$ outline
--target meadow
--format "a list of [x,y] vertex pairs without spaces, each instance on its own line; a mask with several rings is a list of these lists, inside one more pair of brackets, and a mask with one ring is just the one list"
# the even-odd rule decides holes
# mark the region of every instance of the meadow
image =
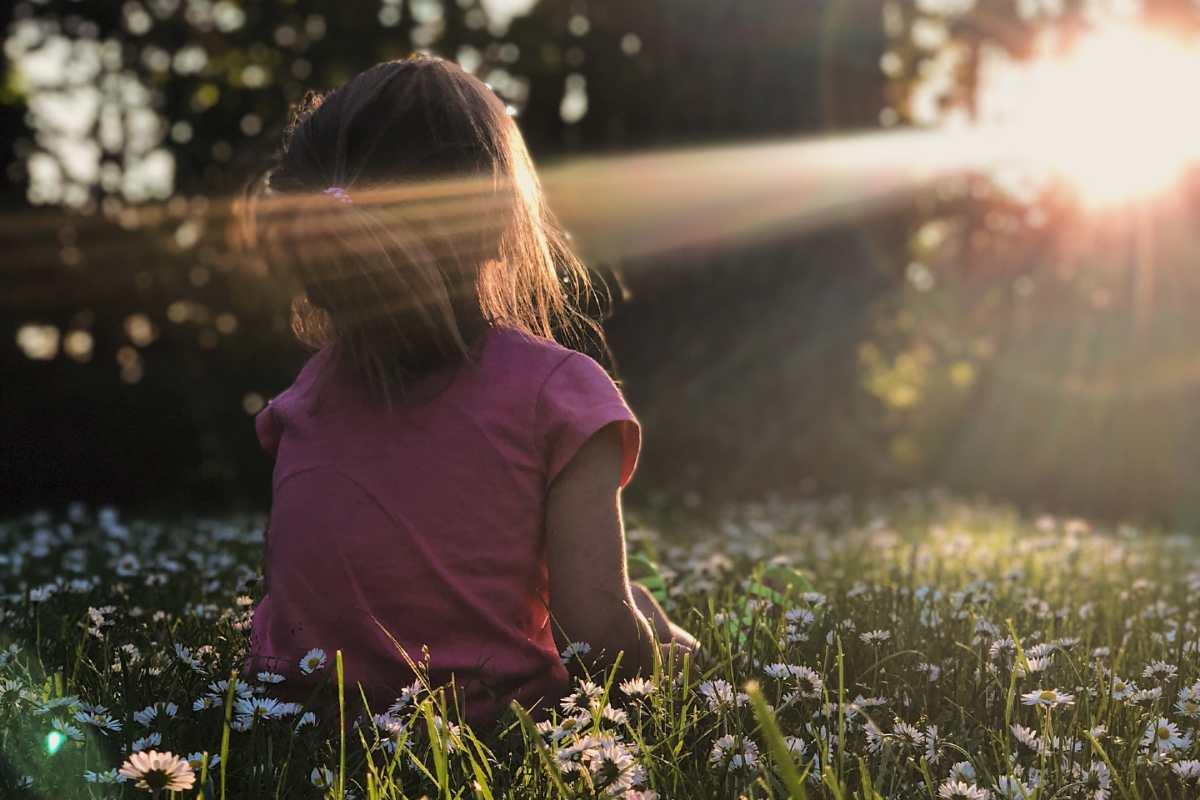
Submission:
[[[867,798],[1192,799],[1200,794],[1200,547],[1190,534],[1020,514],[1009,508],[924,492],[872,503],[768,501],[708,510],[628,508],[631,571],[661,595],[669,613],[700,638],[705,656],[685,678],[621,681],[602,674],[580,680],[551,720],[536,724],[513,711],[494,731],[474,731],[456,722],[441,693],[419,683],[373,718],[344,719],[271,698],[278,676],[262,672],[253,683],[229,682],[245,651],[247,627],[257,595],[264,515],[128,520],[112,507],[38,511],[0,524],[0,798],[560,798]],[[339,653],[311,652],[301,669],[325,676],[336,693]]]

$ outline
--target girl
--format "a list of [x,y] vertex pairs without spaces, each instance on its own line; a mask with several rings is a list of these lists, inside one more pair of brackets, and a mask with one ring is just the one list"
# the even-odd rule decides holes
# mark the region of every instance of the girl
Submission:
[[627,580],[620,498],[638,463],[641,427],[612,380],[592,358],[556,342],[603,335],[581,306],[595,292],[545,205],[532,163],[516,125],[489,87],[448,61],[424,56],[378,64],[323,97],[307,98],[285,133],[282,149],[248,204],[249,237],[274,275],[296,290],[292,329],[314,352],[290,387],[274,398],[254,419],[258,440],[275,459],[272,507],[264,559],[265,594],[253,614],[245,676],[266,670],[285,676],[271,694],[303,702],[322,671],[319,654],[300,664],[312,649],[343,653],[348,703],[363,691],[374,714],[384,710],[414,681],[411,662],[421,662],[433,684],[454,683],[467,721],[487,725],[515,700],[536,710],[559,700],[568,685],[560,649],[571,642],[587,642],[600,667],[620,652],[625,674],[649,674],[667,646],[694,651],[695,639],[669,621],[647,592]]

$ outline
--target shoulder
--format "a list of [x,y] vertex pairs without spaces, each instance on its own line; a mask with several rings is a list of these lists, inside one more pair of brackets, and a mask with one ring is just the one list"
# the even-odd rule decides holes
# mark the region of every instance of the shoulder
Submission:
[[304,398],[310,394],[318,376],[325,367],[331,356],[331,345],[326,345],[318,350],[311,352],[297,372],[291,383],[269,399],[258,416],[269,417],[271,412],[282,414],[294,412],[296,406],[302,403]]
[[582,359],[593,361],[590,357],[569,348],[553,340],[515,328],[498,325],[494,332],[497,358],[512,367],[518,367],[527,377],[540,385],[544,381],[567,362]]
[[588,405],[610,402],[620,404],[624,402],[619,388],[601,364],[588,354],[570,348],[556,341],[513,328],[497,327],[485,359],[489,364],[489,377],[494,387],[523,397],[525,402],[532,402],[536,413],[554,405]]

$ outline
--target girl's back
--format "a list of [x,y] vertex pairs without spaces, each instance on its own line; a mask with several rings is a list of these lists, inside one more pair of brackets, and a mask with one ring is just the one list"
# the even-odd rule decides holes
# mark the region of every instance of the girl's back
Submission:
[[431,681],[437,685],[453,679],[464,692],[468,720],[490,720],[514,698],[528,706],[557,699],[567,684],[549,618],[544,516],[546,488],[589,436],[613,421],[623,423],[624,459],[620,481],[624,486],[634,471],[640,442],[637,422],[614,383],[594,360],[542,338],[500,325],[487,328],[477,342],[475,361],[455,368],[445,389],[426,403],[387,411],[363,402],[362,391],[341,376],[327,346],[311,357],[292,386],[271,401],[255,420],[259,441],[276,459],[267,552],[266,595],[253,616],[250,669],[284,673],[283,697],[303,701],[308,681],[296,668],[309,649],[343,650],[346,682],[355,697],[360,681],[375,713],[383,712],[414,679],[400,648],[416,663],[427,645]]
[[254,613],[245,675],[269,670],[285,677],[270,693],[279,699],[307,702],[314,684],[329,674],[309,665],[342,650],[349,702],[363,689],[373,713],[385,711],[412,683],[418,662],[435,686],[455,682],[469,722],[489,721],[514,699],[531,708],[554,701],[567,682],[555,641],[587,640],[597,652],[595,664],[620,663],[627,673],[651,673],[659,663],[661,641],[695,647],[644,591],[636,594],[627,580],[619,495],[637,464],[641,430],[614,383],[595,361],[552,340],[603,342],[601,327],[588,311],[601,300],[544,201],[532,160],[504,104],[487,85],[441,58],[417,57],[372,66],[331,92],[307,98],[288,127],[274,163],[246,196],[247,241],[292,303],[292,331],[315,351],[293,384],[272,401],[254,420],[261,445],[276,459],[265,561],[265,594]]

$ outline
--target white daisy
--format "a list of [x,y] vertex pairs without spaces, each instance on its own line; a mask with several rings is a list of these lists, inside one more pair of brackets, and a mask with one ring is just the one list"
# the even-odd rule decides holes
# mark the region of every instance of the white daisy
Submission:
[[634,782],[635,773],[640,768],[627,746],[612,737],[601,737],[590,741],[590,745],[582,754],[582,759],[596,783],[608,792],[619,791],[625,788],[631,788]]
[[1016,652],[1014,640],[1010,637],[1003,637],[993,641],[989,647],[989,660],[996,661],[1004,657],[1012,657]]
[[1073,765],[1073,774],[1085,791],[1088,800],[1109,800],[1111,788],[1111,780],[1108,766],[1102,762],[1093,761],[1085,771],[1077,764]]
[[221,697],[210,693],[203,695],[195,700],[192,707],[194,711],[201,711],[212,708],[221,707],[224,705]]
[[415,701],[424,688],[419,679],[417,679],[410,685],[402,689],[400,694],[388,709],[388,713],[397,713]]
[[120,766],[119,773],[129,779],[134,780],[136,787],[156,794],[164,790],[173,792],[191,789],[195,782],[195,774],[188,762],[169,752],[160,752],[153,750],[146,752],[135,752]]
[[271,719],[283,716],[284,711],[283,704],[274,698],[264,697],[258,697],[249,699],[243,698],[238,700],[235,705],[235,713],[257,720]]
[[128,778],[120,774],[116,768],[101,772],[90,771],[84,771],[83,777],[86,782],[104,784],[116,784],[126,782]]
[[648,695],[654,690],[654,686],[653,682],[639,676],[621,681],[618,685],[621,691],[628,696],[644,696]]
[[104,706],[77,711],[74,716],[75,720],[83,724],[90,725],[105,733],[121,731],[123,726],[121,722],[105,712]]
[[1054,689],[1043,689],[1029,692],[1022,695],[1022,702],[1026,705],[1034,705],[1048,707],[1050,708],[1062,705],[1071,705],[1074,701],[1074,696],[1070,694],[1060,692]]
[[603,688],[587,679],[579,681],[577,690],[567,695],[560,700],[560,706],[566,713],[573,713],[577,711],[590,711],[593,705],[604,692]]
[[321,649],[317,648],[313,648],[306,653],[299,661],[299,666],[300,670],[303,674],[308,675],[325,667],[327,663],[326,653]]
[[892,638],[890,632],[880,629],[876,629],[860,634],[860,639],[865,643],[872,646],[878,646]]
[[926,662],[922,662],[917,665],[917,670],[927,674],[929,683],[937,682],[941,674],[941,667],[935,664]]
[[82,730],[76,726],[55,717],[51,722],[52,728],[62,734],[68,739],[72,741],[82,741],[84,737]]
[[1028,660],[1037,659],[1052,655],[1056,647],[1054,643],[1047,642],[1034,645],[1025,650],[1025,655]]
[[875,754],[881,751],[885,743],[885,735],[881,729],[872,721],[868,720],[863,727],[863,732],[866,738],[866,745],[868,752]]
[[946,781],[938,788],[938,797],[947,800],[989,800],[990,792],[975,785],[960,781]]
[[175,643],[174,648],[178,658],[196,672],[205,673],[206,671],[201,662],[189,649],[178,643]]
[[150,705],[141,710],[134,713],[134,719],[144,727],[150,727],[160,716],[170,718],[174,718],[179,708],[173,703],[169,703],[158,702]]
[[568,736],[572,731],[568,728],[549,720],[545,720],[540,722],[536,723],[535,728],[543,737],[549,743],[556,744],[560,741]]
[[[204,751],[197,751],[190,754],[185,758],[194,771],[198,773],[203,765],[204,755]],[[211,771],[212,767],[220,762],[220,755],[209,755],[207,763],[207,769]]]
[[1013,669],[1019,677],[1026,677],[1031,674],[1042,672],[1050,668],[1053,664],[1053,653],[1038,657],[1029,657],[1027,654],[1025,666],[1019,664]]
[[779,663],[773,663],[764,667],[764,673],[769,677],[779,680],[786,678],[789,674],[787,664]]
[[[228,679],[223,679],[218,681],[210,682],[207,687],[209,692],[217,696],[223,704],[229,685]],[[251,697],[254,693],[252,687],[244,681],[239,679],[235,680],[234,689],[235,696],[242,697]]]
[[711,751],[709,761],[715,766],[727,764],[731,770],[752,769],[758,764],[758,747],[753,741],[743,738],[740,743],[732,736],[727,734],[716,740]]
[[1172,765],[1172,770],[1181,781],[1188,782],[1200,782],[1200,760],[1182,760]]
[[1123,700],[1128,698],[1137,691],[1136,683],[1126,680],[1114,675],[1111,690],[1111,697],[1115,700]]
[[1161,660],[1156,660],[1147,665],[1144,669],[1142,675],[1147,678],[1152,678],[1161,682],[1164,682],[1172,678],[1179,672],[1176,666]]
[[924,734],[925,744],[925,757],[927,762],[931,765],[935,765],[940,761],[942,754],[942,743],[939,737],[939,731],[938,726],[934,725],[927,726]]
[[724,708],[743,706],[749,699],[745,693],[735,691],[731,684],[722,679],[702,681],[697,687],[697,691],[705,698],[710,710],[717,711]]
[[155,747],[161,744],[161,733],[155,732],[134,741],[131,746],[131,750],[136,753],[150,747]]
[[924,733],[912,725],[898,719],[893,722],[893,734],[899,742],[907,746],[920,749],[924,747],[925,741]]
[[586,749],[586,745],[576,742],[565,747],[557,749],[554,754],[555,765],[559,771],[565,775],[583,771],[585,768],[582,762],[582,754]]
[[1163,690],[1161,686],[1156,686],[1149,689],[1143,689],[1134,691],[1129,697],[1129,701],[1136,704],[1149,703],[1153,703],[1161,698]]
[[784,616],[786,621],[792,625],[806,627],[812,625],[815,621],[815,616],[810,610],[801,608],[794,608],[785,612]]
[[824,685],[823,680],[819,674],[811,668],[806,666],[798,666],[790,669],[790,674],[797,686],[797,690],[802,697],[815,698],[822,696]]
[[1181,715],[1192,718],[1200,719],[1200,691],[1197,690],[1197,686],[1180,688],[1177,701],[1174,707]]
[[947,780],[957,782],[974,783],[977,779],[977,774],[972,764],[966,760],[961,762],[956,762],[951,768]]
[[1038,734],[1034,731],[1024,726],[1017,724],[1013,724],[1011,729],[1015,739],[1021,744],[1035,752],[1040,752],[1042,748],[1042,743]]
[[1033,787],[1024,783],[1016,775],[1006,775],[998,778],[995,785],[995,791],[997,795],[1005,800],[1028,800],[1032,797]]
[[572,658],[577,658],[591,652],[591,646],[588,642],[571,642],[561,652],[560,657],[563,664],[569,663]]
[[602,710],[601,717],[616,724],[627,724],[629,720],[628,715],[624,710],[616,708],[610,705],[606,704]]
[[335,777],[333,772],[329,768],[323,767],[314,767],[310,774],[310,783],[315,787],[319,789],[325,789],[329,788],[333,785]]
[[1181,733],[1177,725],[1164,718],[1160,718],[1146,728],[1141,743],[1143,747],[1153,747],[1156,751],[1163,753],[1187,746],[1190,742],[1190,737]]
[[789,753],[797,756],[802,755],[807,751],[807,744],[799,737],[789,735],[784,737],[785,745]]

